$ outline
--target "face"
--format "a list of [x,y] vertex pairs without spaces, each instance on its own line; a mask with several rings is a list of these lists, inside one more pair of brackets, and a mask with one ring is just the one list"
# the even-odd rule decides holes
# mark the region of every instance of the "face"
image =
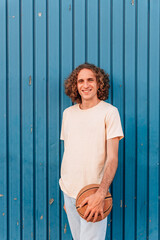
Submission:
[[77,79],[77,88],[82,100],[82,102],[85,101],[93,101],[98,99],[97,94],[98,86],[95,74],[89,69],[82,69],[79,73]]

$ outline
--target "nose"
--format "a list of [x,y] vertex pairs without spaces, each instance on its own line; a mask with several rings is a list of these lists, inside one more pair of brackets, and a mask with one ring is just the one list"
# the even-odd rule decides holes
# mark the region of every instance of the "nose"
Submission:
[[84,87],[87,88],[88,86],[88,81],[84,81]]

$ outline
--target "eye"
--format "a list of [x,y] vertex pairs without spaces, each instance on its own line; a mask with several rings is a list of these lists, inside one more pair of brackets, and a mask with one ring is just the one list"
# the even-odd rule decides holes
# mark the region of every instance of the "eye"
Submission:
[[78,83],[82,83],[83,81],[83,79],[79,79],[78,82]]
[[89,78],[88,81],[92,82],[95,81],[91,78]]

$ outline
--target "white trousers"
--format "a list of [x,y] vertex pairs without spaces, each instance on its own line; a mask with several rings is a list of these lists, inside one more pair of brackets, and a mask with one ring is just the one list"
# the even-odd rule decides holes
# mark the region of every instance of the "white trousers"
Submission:
[[71,232],[74,240],[105,240],[106,233],[107,227],[107,218],[104,219],[98,222],[92,223],[93,222],[88,222],[79,216],[78,212],[77,212],[75,204],[76,200],[75,199],[70,197],[64,193],[64,200],[66,208],[68,221],[70,226]]

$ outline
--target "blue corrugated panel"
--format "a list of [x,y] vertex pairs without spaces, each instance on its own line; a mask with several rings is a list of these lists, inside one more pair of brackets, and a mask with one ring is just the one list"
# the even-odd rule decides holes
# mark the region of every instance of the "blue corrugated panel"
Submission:
[[137,160],[137,182],[136,180],[137,186],[137,205],[136,212],[137,216],[136,229],[137,229],[136,233],[136,237],[140,240],[147,239],[147,210],[148,198],[147,194],[148,188],[147,182],[148,184],[148,108],[149,104],[148,99],[148,44],[148,2],[144,0],[138,1],[137,6],[137,54],[137,87],[136,91],[137,101]]
[[0,239],[2,239],[6,240],[7,238],[7,217],[8,213],[7,206],[7,143],[7,91],[7,66],[6,61],[7,55],[6,57],[7,52],[6,45],[6,4],[5,0],[1,1],[0,8],[0,27],[1,31],[0,36],[0,73],[1,71],[0,78],[0,130]]
[[[112,79],[113,83],[111,91],[112,91],[113,101],[112,100],[113,105],[117,107],[120,113],[123,130],[125,131],[123,121],[124,115],[124,105],[123,107],[124,99],[124,45],[123,47],[124,41],[124,35],[123,16],[124,12],[123,5],[123,1],[118,1],[114,0],[112,8],[113,9],[112,16],[112,29],[113,33],[112,40]],[[124,170],[123,149],[123,145],[124,141],[121,141],[119,149],[119,166],[115,178],[113,185],[113,204],[114,206],[112,214],[112,238],[114,239],[123,240],[123,227],[124,215],[123,211],[124,205]]]
[[59,67],[60,55],[59,57],[60,47],[60,37],[59,39],[60,33],[60,25],[59,21],[60,15],[59,0],[54,1],[50,0],[48,3],[48,41],[47,39],[48,59],[47,67],[48,71],[48,103],[47,101],[48,109],[48,130],[47,128],[48,134],[48,199],[49,203],[48,208],[48,228],[49,232],[48,235],[48,239],[60,239],[60,226],[61,220],[59,211],[61,207],[60,206],[59,187],[58,185],[59,175],[59,167],[60,163],[59,158],[59,127],[61,124],[59,120],[60,105],[59,98],[59,78],[60,74]]
[[20,190],[21,178],[21,166],[20,168],[21,160],[21,149],[20,145],[21,135],[21,112],[20,103],[21,105],[20,96],[20,86],[21,88],[20,75],[21,68],[20,59],[20,6],[18,0],[13,1],[9,0],[8,3],[8,56],[8,118],[8,158],[9,162],[8,169],[8,191],[9,195],[7,196],[8,200],[8,214],[9,222],[8,220],[9,239],[15,239],[19,240],[21,235],[21,194]]
[[119,166],[113,183],[110,189],[113,195],[114,203],[112,212],[108,218],[107,240],[160,240],[160,203],[159,199],[160,191],[159,140],[159,101],[160,97],[159,86],[160,8],[159,0],[150,1],[142,0],[115,0],[111,1],[99,0],[34,0],[6,0],[0,0],[0,7],[0,136],[0,240],[23,240],[27,239],[44,240],[68,240],[72,239],[66,214],[63,209],[63,195],[59,188],[60,167],[64,149],[63,143],[59,140],[63,110],[72,104],[71,100],[64,94],[64,81],[75,67],[86,61],[93,63],[105,69],[110,74],[110,95],[108,101],[117,107],[120,113],[125,139],[120,142],[119,153]]
[[34,208],[35,220],[35,235],[36,239],[46,239],[48,236],[47,225],[48,227],[48,197],[47,189],[48,181],[48,176],[46,175],[47,165],[47,139],[46,135],[47,129],[47,124],[46,117],[47,109],[46,111],[47,106],[46,102],[47,98],[47,93],[46,58],[46,32],[47,34],[46,25],[46,1],[40,0],[35,1],[34,8],[34,68],[34,124],[33,128],[34,134],[34,192],[35,196],[34,201],[35,210]]
[[32,1],[23,1],[21,7],[22,16],[21,23],[21,50],[22,48],[21,55],[21,70],[22,68],[21,75],[21,96],[22,94],[21,103],[22,117],[21,121],[22,125],[22,142],[21,146],[22,158],[21,162],[23,167],[21,168],[22,174],[21,185],[22,183],[22,222],[22,239],[32,239],[34,235],[34,228],[35,224],[34,219],[34,171],[33,139],[33,84],[34,80],[33,75],[34,68],[33,63],[33,5]]
[[125,44],[124,42],[125,50],[124,69],[125,91],[125,117],[124,115],[125,123],[125,163],[124,167],[125,175],[125,182],[124,189],[125,193],[124,206],[124,239],[134,240],[136,235],[135,228],[135,215],[136,191],[135,193],[136,188],[135,184],[136,172],[135,174],[136,166],[136,67],[135,63],[136,59],[136,6],[131,4],[126,0],[125,3],[125,24],[124,28],[125,34]]
[[159,126],[159,106],[160,102],[159,89],[159,70],[160,62],[159,55],[160,51],[159,38],[160,34],[159,15],[160,1],[150,1],[149,10],[150,10],[149,19],[149,50],[148,48],[149,54],[149,91],[149,120],[148,124],[149,132],[149,157],[148,190],[148,216],[147,220],[148,224],[148,240],[156,239],[160,239],[159,232],[159,225],[158,227],[159,220],[158,218],[160,209],[158,204],[159,190],[159,149],[159,135],[160,131]]
[[[99,5],[99,66],[105,70],[109,75],[110,81],[110,88],[109,93],[110,91],[109,97],[107,101],[111,103],[111,99],[112,97],[111,93],[112,85],[111,66],[111,42],[112,37],[111,30],[112,17],[111,10],[111,3],[110,1],[102,0]],[[109,239],[111,239],[112,225],[112,212],[108,217],[107,234],[106,238]],[[112,191],[111,187],[110,190],[111,191]]]
[[[59,78],[60,86],[60,91],[61,97],[60,99],[61,113],[60,115],[62,116],[62,112],[64,109],[72,104],[68,97],[64,94],[64,79],[66,79],[69,75],[72,70],[73,62],[73,35],[72,37],[73,31],[73,8],[72,1],[70,0],[65,1],[61,1],[61,7],[60,32],[61,30],[60,39],[61,46],[60,55],[60,80]],[[60,217],[61,221],[61,238],[59,238],[63,240],[67,240],[71,239],[71,235],[70,230],[65,211],[63,209],[63,203],[64,205],[63,199],[63,195],[61,192],[61,203],[59,203],[61,208],[61,213]],[[63,153],[63,144],[61,141],[61,148],[60,161],[61,161]],[[62,118],[61,116],[60,119],[60,127],[61,125]]]
[[73,66],[74,68],[81,64],[85,62],[86,50],[85,42],[86,36],[86,7],[85,0],[80,0],[82,1],[75,1],[74,4],[74,15],[73,13],[74,19],[73,26],[74,36],[73,49],[74,53],[73,58],[74,64]]
[[99,27],[98,20],[99,22],[98,16],[99,12],[98,5],[98,0],[88,0],[87,3],[87,15],[86,22],[87,26],[86,33],[86,42],[87,46],[86,51],[86,58],[87,62],[92,63],[96,65],[98,65],[98,60],[99,48]]

